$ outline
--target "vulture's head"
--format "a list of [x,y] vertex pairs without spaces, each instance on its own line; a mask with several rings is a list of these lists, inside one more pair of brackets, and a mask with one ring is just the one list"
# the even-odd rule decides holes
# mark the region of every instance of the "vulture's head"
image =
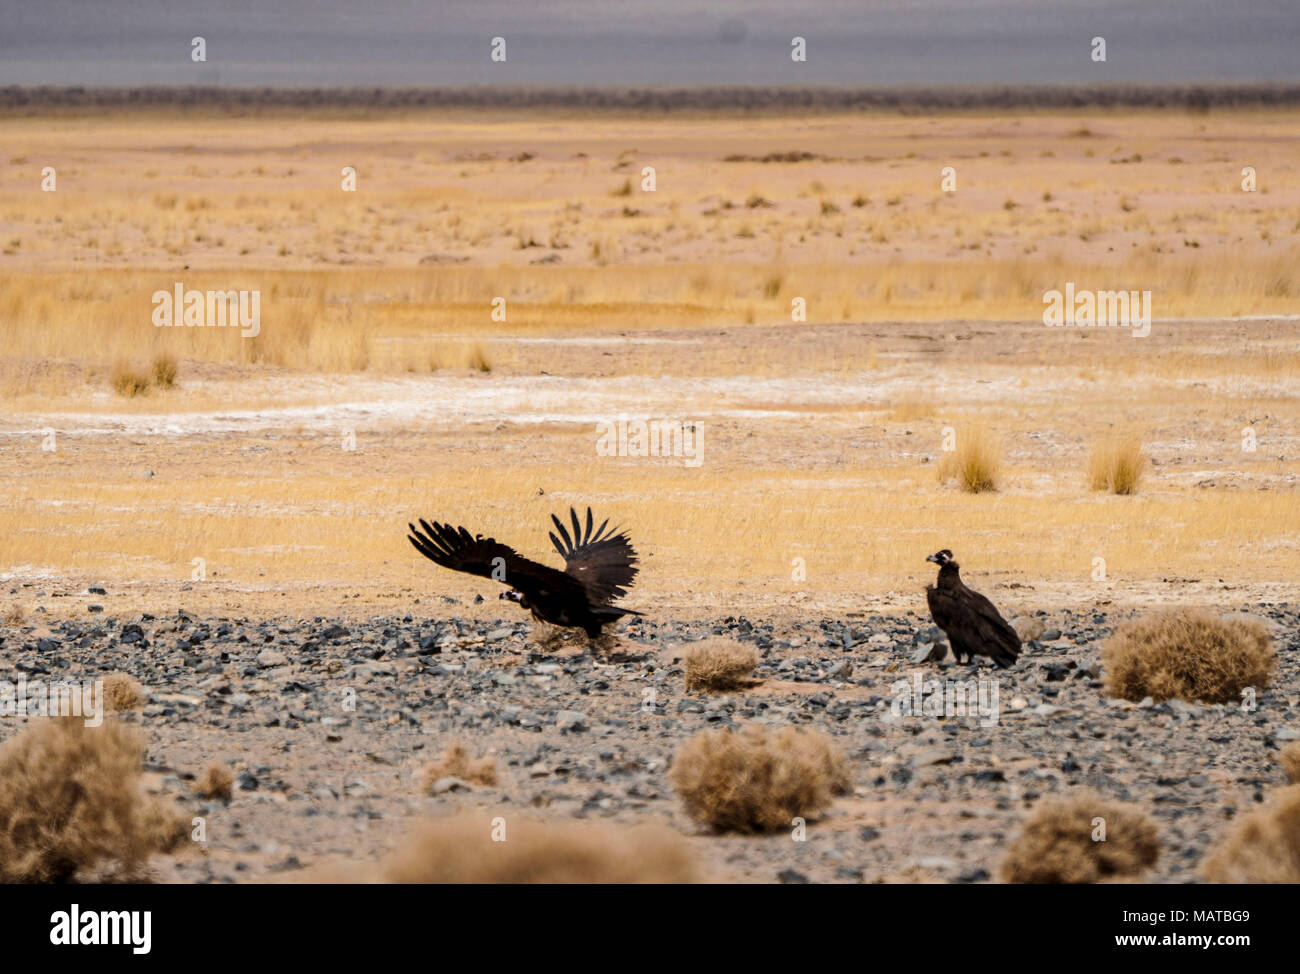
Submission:
[[947,549],[943,549],[926,557],[926,561],[934,563],[943,566],[953,561],[953,554],[951,550]]
[[523,593],[513,589],[510,589],[499,594],[499,599],[511,601],[517,603],[521,603],[523,599]]

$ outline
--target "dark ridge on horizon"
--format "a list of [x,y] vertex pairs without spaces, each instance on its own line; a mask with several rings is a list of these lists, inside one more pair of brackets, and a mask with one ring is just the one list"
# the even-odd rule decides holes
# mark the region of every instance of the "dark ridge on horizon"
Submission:
[[1262,83],[1254,84],[1158,85],[1123,84],[1087,85],[860,88],[751,86],[671,88],[478,86],[454,88],[406,88],[384,87],[310,88],[186,86],[120,87],[0,86],[0,113],[12,116],[55,111],[204,109],[236,113],[293,110],[357,110],[400,111],[455,108],[476,109],[549,109],[595,111],[700,112],[721,111],[776,114],[790,112],[892,111],[907,114],[960,111],[1141,108],[1201,111],[1224,108],[1287,107],[1300,103],[1300,84]]

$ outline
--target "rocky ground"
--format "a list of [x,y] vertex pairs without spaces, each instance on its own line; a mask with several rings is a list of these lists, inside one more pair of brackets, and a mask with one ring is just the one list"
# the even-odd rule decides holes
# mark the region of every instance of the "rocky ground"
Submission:
[[[1229,821],[1283,782],[1274,762],[1276,748],[1300,736],[1300,607],[1236,606],[1267,620],[1275,635],[1280,665],[1272,687],[1258,695],[1257,707],[1114,701],[1103,696],[1099,644],[1120,619],[1099,609],[1046,611],[1020,622],[1042,630],[1013,670],[924,661],[938,632],[917,615],[872,615],[774,623],[734,616],[705,622],[631,622],[612,645],[593,653],[584,641],[537,642],[546,635],[525,620],[468,621],[445,599],[437,617],[255,621],[175,615],[116,618],[98,612],[80,620],[0,626],[0,679],[93,679],[113,671],[129,673],[147,689],[147,705],[124,719],[140,723],[148,739],[147,783],[204,819],[208,843],[193,853],[153,860],[152,877],[165,882],[282,881],[310,867],[341,859],[373,860],[395,845],[416,819],[462,810],[629,822],[658,821],[679,830],[713,878],[760,882],[988,882],[1024,813],[1040,799],[1080,785],[1144,806],[1159,824],[1163,853],[1151,880],[1193,882],[1200,862]],[[812,726],[833,736],[849,758],[856,786],[797,842],[787,835],[714,836],[685,817],[665,774],[678,745],[702,729],[751,721]],[[679,661],[683,644],[711,633],[751,642],[761,651],[760,686],[726,695],[686,694]],[[899,714],[896,684],[918,673],[926,680],[977,680],[998,694],[998,720]],[[494,788],[444,778],[426,795],[418,787],[423,767],[456,740],[499,761]],[[237,784],[230,803],[195,798],[192,780],[214,762],[233,769]],[[0,722],[5,739],[22,727],[13,719]]]

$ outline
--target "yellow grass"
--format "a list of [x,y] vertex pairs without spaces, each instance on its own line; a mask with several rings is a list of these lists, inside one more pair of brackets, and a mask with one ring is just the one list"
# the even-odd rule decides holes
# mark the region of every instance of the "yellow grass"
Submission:
[[[467,341],[502,332],[789,324],[793,298],[805,299],[809,322],[1039,319],[1043,292],[1073,280],[1078,287],[1151,289],[1158,318],[1291,312],[1300,293],[1294,232],[1300,220],[1296,112],[1278,111],[1199,119],[1173,112],[1081,116],[821,117],[813,119],[557,118],[545,127],[511,113],[435,118],[255,119],[107,116],[67,124],[39,119],[0,120],[10,157],[28,161],[0,172],[0,219],[10,244],[0,266],[0,357],[29,360],[73,358],[109,366],[122,355],[268,364],[325,371],[426,369],[429,349],[382,347],[387,336],[451,334]],[[264,335],[236,342],[225,329],[153,329],[149,296],[178,282],[197,288],[258,288],[264,300]],[[1230,160],[1247,160],[1267,177],[1258,193],[1243,193]],[[40,192],[38,159],[62,162],[57,192]],[[959,172],[957,192],[940,192],[939,172],[950,164]],[[344,193],[338,173],[345,164],[359,170],[358,191]],[[812,161],[722,161],[786,155],[796,145]],[[653,193],[640,188],[646,165],[660,176]],[[507,300],[506,322],[490,318],[495,297]]]
[[1088,480],[1092,490],[1109,492],[1119,495],[1135,494],[1147,462],[1140,438],[1109,435],[1098,440],[1093,446],[1088,465]]
[[[1294,589],[1300,469],[1300,342],[1292,323],[1179,322],[1172,319],[1296,313],[1300,275],[1300,114],[1258,112],[1200,118],[1178,113],[723,119],[469,117],[266,119],[124,117],[0,121],[12,164],[0,171],[0,403],[0,566],[14,619],[82,611],[84,584],[120,578],[110,602],[251,611],[387,609],[493,589],[421,562],[402,538],[411,516],[450,518],[546,559],[546,515],[589,501],[633,531],[644,569],[627,604],[656,611],[747,604],[788,611],[917,603],[929,551],[954,548],[968,575],[1010,602],[1270,598]],[[699,419],[707,433],[704,464],[595,455],[593,417],[627,412]],[[1152,290],[1152,335],[1042,326],[1043,292],[1072,281],[1080,288]],[[175,287],[260,291],[261,332],[152,325],[152,293]],[[1148,465],[1139,495],[1122,499],[1089,490],[1087,430],[1141,428]],[[978,496],[937,482],[945,426],[974,461],[962,477]],[[210,435],[165,430],[239,411],[265,412],[265,422]],[[1240,192],[1238,159],[1266,174],[1258,194]],[[42,160],[59,162],[58,192],[39,192]],[[358,168],[358,192],[340,191],[341,166]],[[938,190],[944,165],[958,169],[957,193]],[[438,403],[413,419],[384,409]],[[657,168],[658,189],[641,190],[642,167]],[[455,611],[502,614],[495,600]],[[136,381],[113,390],[116,362]],[[518,420],[530,408],[569,418]],[[977,449],[968,442],[979,429],[998,431]],[[791,321],[795,299],[806,301],[807,321]],[[1240,446],[1245,428],[1259,437],[1257,452]],[[794,559],[805,559],[806,580],[791,581]],[[1178,552],[1174,571],[1152,551]]]
[[962,490],[974,494],[997,490],[1002,468],[1001,447],[995,436],[981,426],[968,425],[952,431],[955,441],[953,450],[945,452],[938,469],[941,482],[954,480]]

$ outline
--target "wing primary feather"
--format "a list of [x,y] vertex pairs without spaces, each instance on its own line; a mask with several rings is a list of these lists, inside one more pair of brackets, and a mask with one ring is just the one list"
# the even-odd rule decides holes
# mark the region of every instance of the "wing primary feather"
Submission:
[[571,539],[565,527],[556,515],[551,515],[552,520],[564,541],[567,550],[572,550],[574,543]]

